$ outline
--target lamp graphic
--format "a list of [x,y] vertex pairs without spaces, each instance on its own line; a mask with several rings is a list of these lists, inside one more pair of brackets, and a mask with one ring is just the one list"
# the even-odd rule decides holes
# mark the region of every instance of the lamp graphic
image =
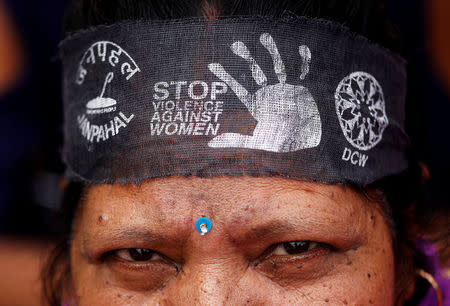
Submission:
[[107,74],[100,96],[97,97],[89,101],[86,106],[87,110],[87,114],[96,114],[107,113],[115,111],[116,109],[115,105],[117,104],[117,101],[111,98],[105,98],[104,96],[107,84],[108,85],[112,81],[114,77],[114,74],[115,73],[111,72]]

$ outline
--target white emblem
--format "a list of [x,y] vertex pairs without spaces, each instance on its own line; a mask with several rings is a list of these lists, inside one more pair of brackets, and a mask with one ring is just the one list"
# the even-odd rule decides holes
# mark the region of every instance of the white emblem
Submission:
[[358,149],[363,150],[368,150],[374,147],[381,141],[383,132],[389,123],[385,110],[385,103],[382,88],[376,79],[371,75],[365,72],[354,72],[342,80],[337,87],[335,95],[336,106],[336,110],[342,130],[348,142]]
[[[317,106],[308,89],[299,85],[286,84],[287,77],[284,64],[275,42],[270,34],[265,33],[260,36],[260,43],[267,49],[271,56],[274,64],[274,71],[280,83],[273,85],[268,85],[267,77],[250,53],[247,47],[243,42],[237,41],[231,45],[231,50],[237,55],[243,58],[249,65],[254,79],[261,88],[253,94],[249,92],[225,70],[221,64],[212,62],[209,66],[210,71],[229,86],[255,119],[257,123],[252,136],[235,133],[224,133],[213,138],[207,145],[214,148],[243,148],[256,149],[274,152],[290,152],[318,146],[321,140],[322,130],[320,117]],[[298,48],[302,62],[300,79],[304,79],[309,71],[309,65],[311,58],[311,52],[307,46],[303,45]]]
[[117,103],[116,99],[109,98],[105,98],[104,96],[107,84],[108,85],[112,81],[114,77],[114,72],[109,72],[106,77],[100,96],[97,97],[89,101],[86,105],[87,110],[86,113],[89,114],[108,113],[116,110],[115,104],[116,105]]
[[126,81],[130,80],[140,69],[130,55],[118,45],[109,41],[98,41],[90,46],[83,56],[80,62],[77,73],[76,82],[79,86],[83,85],[89,70],[94,70],[97,64],[102,64],[107,66],[109,70],[114,70],[106,74],[101,90],[99,89],[99,96],[93,98],[86,102],[86,112],[77,117],[78,126],[83,136],[90,142],[95,142],[105,141],[118,134],[121,128],[125,128],[131,121],[134,117],[134,114],[126,115],[121,112],[112,119],[101,124],[94,124],[90,122],[89,115],[96,115],[114,112],[117,110],[117,101],[110,97],[105,97],[106,94],[110,92],[108,85],[113,82],[115,75],[119,75],[118,80],[121,76]]

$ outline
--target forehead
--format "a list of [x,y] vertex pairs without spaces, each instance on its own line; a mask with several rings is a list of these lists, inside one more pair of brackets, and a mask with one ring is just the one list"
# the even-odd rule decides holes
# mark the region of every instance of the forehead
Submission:
[[138,185],[99,185],[90,187],[85,197],[83,214],[96,215],[104,219],[112,216],[118,218],[151,219],[161,222],[165,220],[178,220],[203,216],[232,221],[248,215],[256,216],[279,211],[287,213],[300,210],[307,213],[325,216],[334,214],[351,215],[357,212],[365,212],[370,205],[366,205],[367,200],[353,190],[339,185],[326,185],[282,178],[221,177],[212,178],[184,177],[171,177],[148,180]]

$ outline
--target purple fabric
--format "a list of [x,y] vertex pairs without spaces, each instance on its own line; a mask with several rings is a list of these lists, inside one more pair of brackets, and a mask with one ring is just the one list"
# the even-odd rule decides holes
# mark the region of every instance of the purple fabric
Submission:
[[[428,260],[427,262],[429,270],[428,272],[432,274],[438,283],[442,293],[443,301],[443,306],[450,306],[450,279],[443,276],[442,272],[442,268],[440,267],[436,248],[430,243],[426,241],[418,241],[417,245],[422,252],[426,255]],[[437,300],[436,295],[431,285],[425,297],[419,305],[420,306],[437,306]]]

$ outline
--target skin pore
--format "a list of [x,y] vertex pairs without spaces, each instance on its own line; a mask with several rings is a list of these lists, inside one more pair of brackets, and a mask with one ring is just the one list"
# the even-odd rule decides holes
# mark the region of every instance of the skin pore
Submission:
[[[169,177],[149,180],[139,185],[97,185],[89,188],[76,218],[71,248],[72,296],[82,305],[333,305],[394,305],[394,260],[389,229],[377,205],[349,188],[277,178],[224,177],[208,178]],[[212,230],[203,237],[194,229],[194,222],[202,216],[212,220]]]

